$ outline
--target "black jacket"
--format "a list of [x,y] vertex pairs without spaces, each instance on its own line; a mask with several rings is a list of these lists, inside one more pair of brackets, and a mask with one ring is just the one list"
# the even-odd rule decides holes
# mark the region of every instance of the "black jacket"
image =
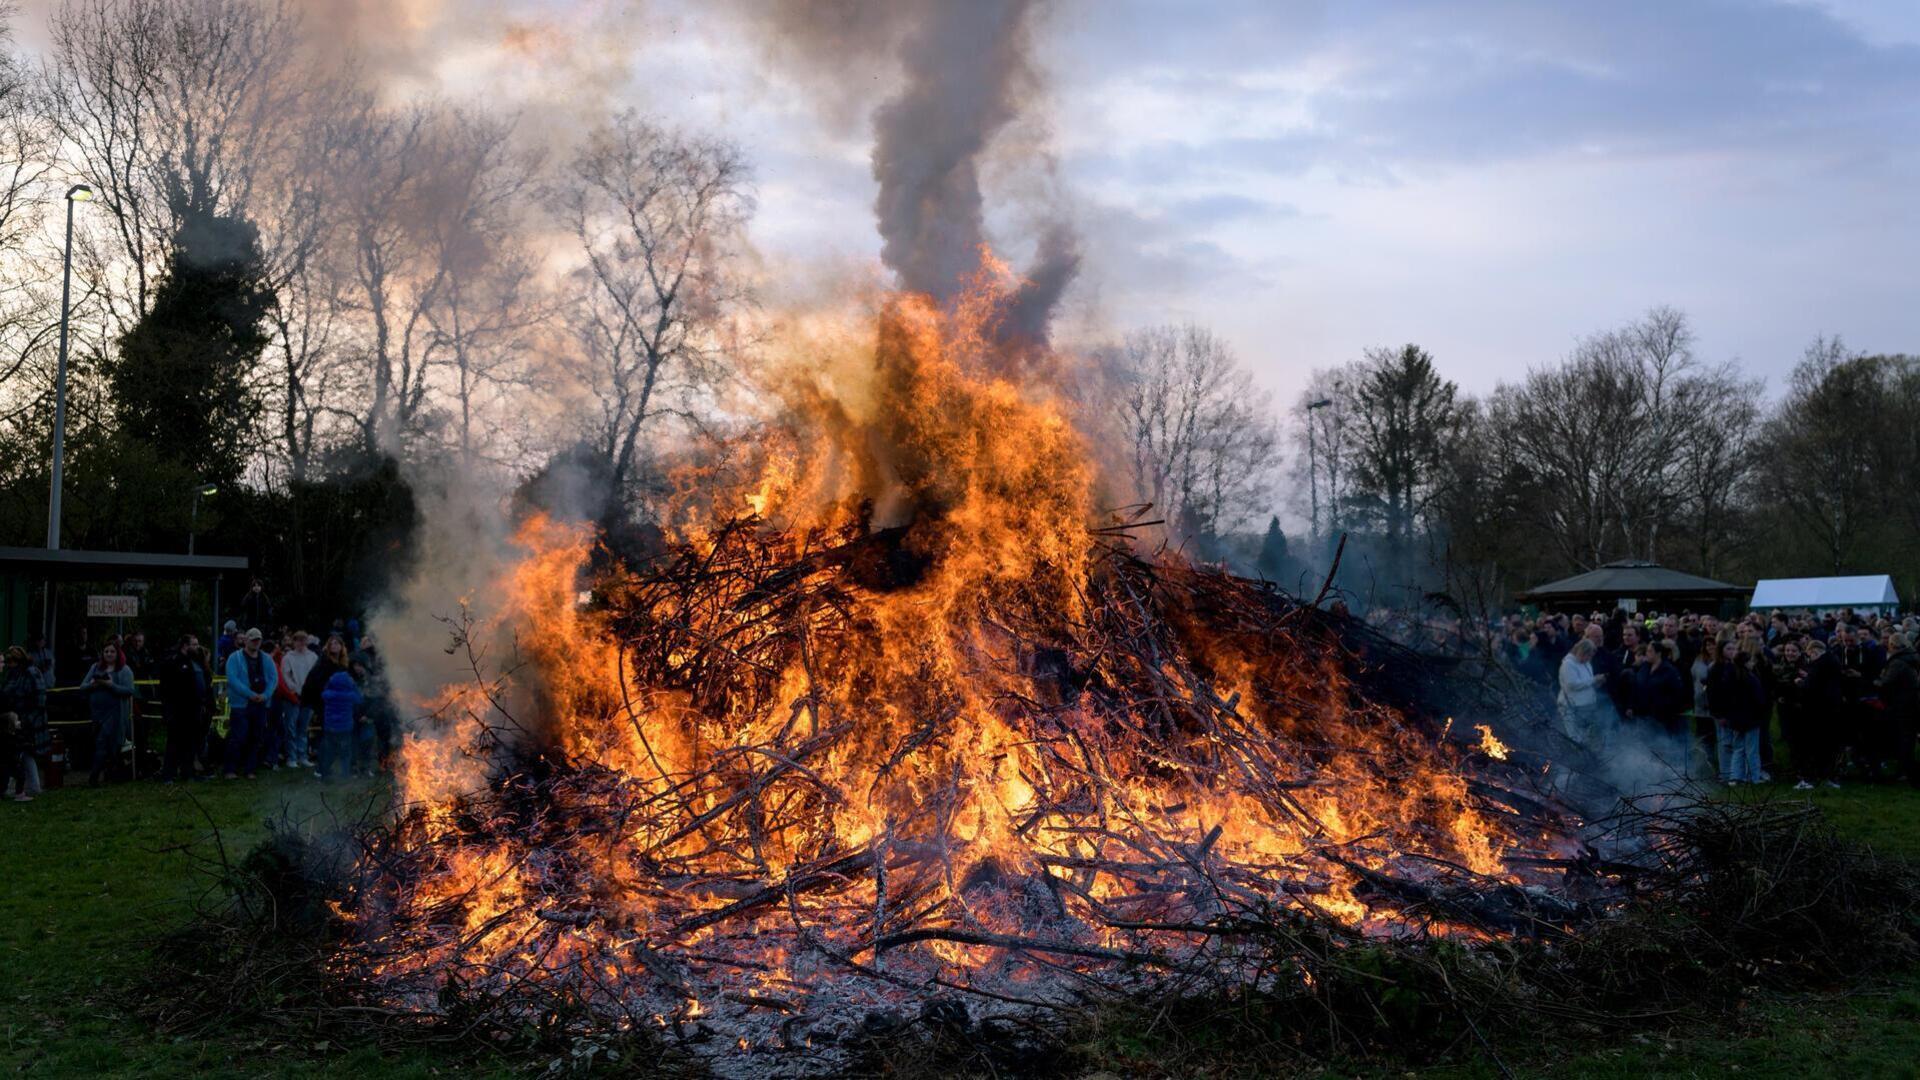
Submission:
[[254,593],[251,589],[242,598],[238,606],[240,629],[244,631],[251,628],[256,628],[267,634],[273,633],[272,621],[273,606],[264,591]]
[[[1606,682],[1605,689],[1617,710],[1624,713],[1632,708],[1633,673],[1637,667],[1634,655],[1623,646],[1609,651],[1610,670],[1615,675]],[[1596,656],[1595,671],[1599,673],[1600,663]]]
[[1888,659],[1880,680],[1880,693],[1890,716],[1897,719],[1913,719],[1920,716],[1920,658],[1912,648],[1905,648],[1893,653]]
[[[210,707],[213,697],[212,677],[198,661],[176,653],[165,658],[158,666],[159,697],[165,709],[178,715],[194,715]],[[199,678],[194,677],[197,669]]]
[[1686,680],[1681,676],[1677,667],[1670,663],[1662,663],[1657,669],[1650,665],[1636,666],[1631,673],[1630,708],[1636,716],[1670,725],[1675,723],[1688,706],[1690,696]]
[[1805,698],[1804,684],[1807,673],[1806,661],[1789,662],[1782,658],[1774,661],[1770,667],[1769,689],[1784,723],[1789,716],[1797,716],[1801,709]]
[[1707,688],[1711,712],[1732,730],[1742,733],[1758,729],[1765,721],[1767,704],[1765,692],[1758,676],[1746,666],[1722,659],[1707,674]]
[[300,692],[301,703],[317,715],[324,709],[325,703],[322,695],[328,682],[335,673],[347,670],[344,666],[335,663],[330,657],[323,653],[316,662],[303,683]]
[[1808,664],[1800,686],[1800,702],[1808,715],[1827,718],[1839,710],[1845,701],[1844,670],[1836,654],[1830,651]]
[[1850,646],[1829,648],[1827,655],[1836,658],[1843,672],[1842,686],[1847,701],[1857,701],[1876,694],[1875,682],[1881,674],[1880,665],[1874,652],[1856,643]]

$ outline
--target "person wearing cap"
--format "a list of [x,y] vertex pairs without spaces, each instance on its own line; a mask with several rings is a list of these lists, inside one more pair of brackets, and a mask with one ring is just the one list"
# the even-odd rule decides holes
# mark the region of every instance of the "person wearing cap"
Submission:
[[215,651],[219,662],[223,664],[238,647],[238,634],[239,628],[237,622],[232,619],[227,619],[223,626],[223,631],[216,641]]
[[262,652],[263,635],[258,628],[250,628],[242,639],[242,647],[228,658],[225,668],[230,708],[229,730],[223,756],[224,760],[223,774],[228,780],[243,775],[250,779],[254,776],[262,744],[269,702],[277,689],[279,678],[277,665]]

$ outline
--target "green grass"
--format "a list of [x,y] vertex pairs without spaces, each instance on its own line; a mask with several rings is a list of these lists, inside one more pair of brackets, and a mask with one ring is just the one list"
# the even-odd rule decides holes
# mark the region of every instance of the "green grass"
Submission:
[[[325,811],[319,786],[305,776],[262,773],[262,779],[165,787],[147,783],[102,789],[68,788],[27,804],[0,805],[0,1069],[35,1076],[226,1076],[417,1077],[471,1074],[473,1064],[420,1052],[382,1054],[369,1049],[294,1043],[252,1030],[225,1039],[176,1041],[150,1031],[127,1012],[125,990],[144,970],[145,942],[185,921],[202,881],[179,848],[211,853],[211,822],[235,857],[264,835],[266,818],[289,810],[296,818]],[[1762,999],[1731,1030],[1684,1030],[1573,1044],[1578,1053],[1507,1051],[1507,1063],[1518,1075],[1565,1077],[1695,1077],[1920,1076],[1920,972],[1891,984],[1848,993]],[[1842,830],[1889,854],[1920,859],[1920,793],[1902,785],[1857,785],[1810,794]],[[1410,1074],[1463,1080],[1498,1075],[1490,1063]],[[362,789],[329,789],[326,796],[348,815],[373,794]],[[1740,797],[1806,798],[1778,784]]]
[[[287,1044],[253,1031],[227,1040],[172,1040],[148,1031],[126,1011],[124,989],[142,972],[147,941],[185,921],[206,879],[194,873],[183,846],[205,855],[214,854],[213,824],[235,859],[265,834],[265,820],[285,809],[299,815],[325,812],[317,782],[291,773],[262,773],[259,781],[206,782],[174,787],[143,783],[96,789],[73,787],[49,792],[31,803],[0,802],[0,973],[0,1069],[37,1076],[250,1076],[427,1077],[447,1073],[446,1064],[422,1055],[387,1057],[371,1051]],[[351,814],[373,794],[365,787],[328,789],[327,800]]]
[[[1851,993],[1775,999],[1760,1005],[1728,1030],[1685,1030],[1637,1034],[1608,1040],[1608,1045],[1568,1055],[1563,1053],[1508,1056],[1506,1064],[1516,1075],[1591,1080],[1637,1080],[1642,1077],[1721,1078],[1730,1076],[1784,1080],[1817,1077],[1881,1078],[1920,1077],[1920,978],[1907,977],[1890,986]],[[1430,1080],[1487,1080],[1500,1074],[1491,1063],[1482,1061],[1466,1067],[1426,1070],[1417,1074]]]

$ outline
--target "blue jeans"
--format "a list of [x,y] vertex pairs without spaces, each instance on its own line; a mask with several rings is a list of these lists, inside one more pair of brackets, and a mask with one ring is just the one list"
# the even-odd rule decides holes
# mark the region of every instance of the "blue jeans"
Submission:
[[291,764],[299,764],[310,757],[309,736],[309,724],[310,714],[305,706],[281,700],[277,703],[281,711],[283,738],[282,743],[287,761]]
[[355,772],[373,773],[378,759],[378,747],[375,726],[371,720],[364,717],[356,718],[353,733],[353,767]]
[[353,731],[341,731],[323,730],[319,737],[319,773],[323,780],[345,779],[351,776]]
[[280,759],[282,738],[280,702],[270,697],[262,706],[262,713],[255,737],[258,744],[257,764],[276,767]]
[[94,726],[94,750],[90,773],[90,780],[117,772],[125,739],[120,712],[116,709],[111,720],[96,719]]
[[230,775],[252,775],[258,766],[261,748],[261,736],[266,725],[267,706],[265,702],[234,707],[231,711],[228,733],[223,754],[223,771]]
[[1748,783],[1760,783],[1761,768],[1759,756],[1759,743],[1760,733],[1758,728],[1744,732],[1737,732],[1723,726],[1718,729],[1721,744],[1721,752],[1725,767],[1723,780]]

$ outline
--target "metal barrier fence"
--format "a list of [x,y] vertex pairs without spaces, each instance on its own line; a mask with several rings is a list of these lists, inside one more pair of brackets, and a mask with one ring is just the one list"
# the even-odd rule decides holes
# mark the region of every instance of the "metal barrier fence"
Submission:
[[[89,689],[86,685],[50,688],[46,691],[48,731],[59,729],[90,729],[92,721],[86,714],[85,696]],[[148,740],[135,738],[134,725],[148,724],[160,719],[157,695],[159,680],[135,680],[135,694],[128,729],[122,737],[138,746],[144,746]],[[225,691],[227,680],[225,676],[215,676],[212,681],[214,704],[210,732],[224,739],[228,732],[232,708]],[[75,747],[87,747],[90,756],[92,743],[90,738],[67,738],[70,757]],[[139,775],[140,762],[136,751],[133,765],[135,777]]]

